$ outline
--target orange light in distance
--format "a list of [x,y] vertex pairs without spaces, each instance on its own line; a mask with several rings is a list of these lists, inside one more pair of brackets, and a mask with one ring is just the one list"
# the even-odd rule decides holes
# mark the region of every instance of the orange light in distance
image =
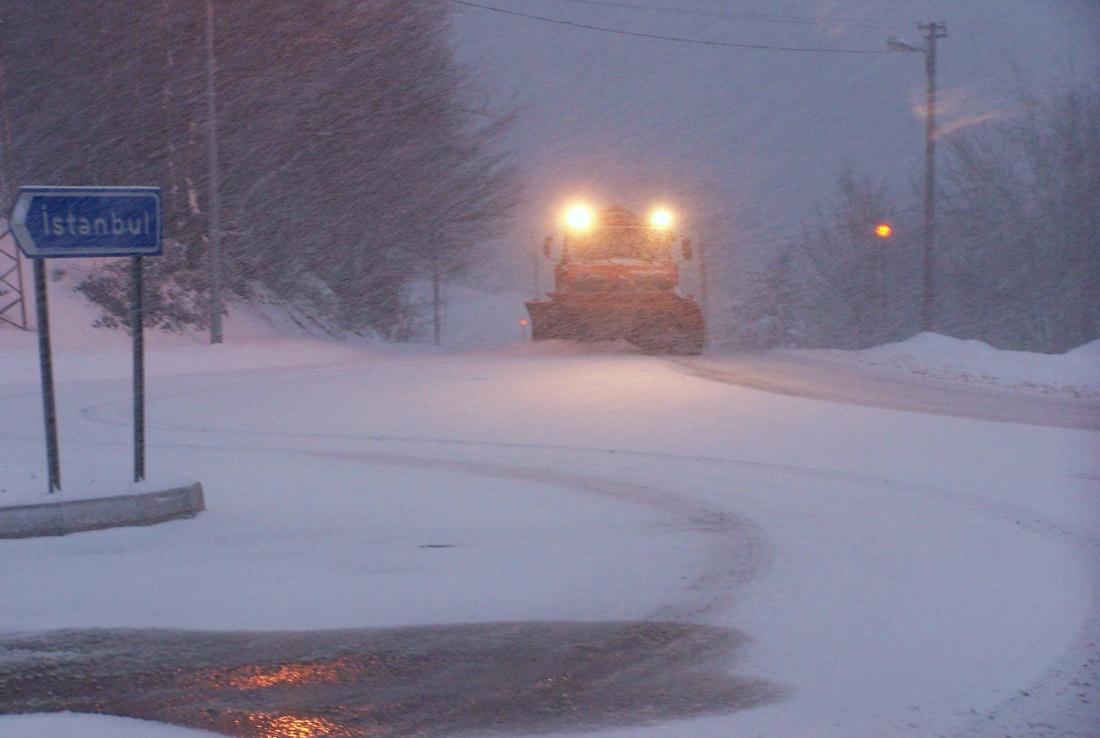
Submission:
[[594,214],[591,208],[582,204],[576,204],[571,206],[566,210],[565,217],[566,224],[571,230],[580,231],[584,231],[591,227],[594,220]]
[[884,239],[888,238],[892,235],[893,231],[892,227],[886,223],[879,223],[874,227],[874,232],[877,237]]

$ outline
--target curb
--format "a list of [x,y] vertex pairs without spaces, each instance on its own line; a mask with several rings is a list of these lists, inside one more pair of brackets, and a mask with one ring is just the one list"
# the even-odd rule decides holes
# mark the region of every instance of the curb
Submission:
[[205,508],[201,483],[196,482],[191,485],[138,494],[0,508],[0,539],[66,535],[70,533],[118,527],[151,525],[176,519],[193,517]]

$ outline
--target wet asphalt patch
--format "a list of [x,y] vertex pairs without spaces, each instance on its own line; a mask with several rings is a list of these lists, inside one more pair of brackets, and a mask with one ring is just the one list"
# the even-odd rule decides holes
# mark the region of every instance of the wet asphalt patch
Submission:
[[684,623],[638,622],[528,622],[329,631],[275,632],[216,632],[161,630],[70,630],[0,636],[0,714],[68,711],[109,714],[164,722],[248,738],[354,738],[370,736],[439,736],[584,730],[636,725],[745,709],[780,699],[784,689],[770,682],[733,676],[728,671],[744,638],[735,631]]

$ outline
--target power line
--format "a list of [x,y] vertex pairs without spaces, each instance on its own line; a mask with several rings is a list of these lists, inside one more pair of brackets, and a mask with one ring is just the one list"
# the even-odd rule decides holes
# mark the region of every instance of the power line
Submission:
[[886,54],[895,53],[890,50],[821,48],[805,47],[795,47],[727,42],[630,31],[581,23],[531,14],[481,4],[464,0],[448,0],[453,4],[475,8],[537,21],[618,35],[705,46],[759,50],[817,53],[852,54]]
[[677,8],[655,5],[620,2],[613,0],[557,0],[576,4],[615,8],[629,10],[713,18],[728,18],[770,23],[817,26],[844,26],[891,29],[903,24],[882,21],[876,21],[834,18],[820,19],[805,17],[726,11],[709,11],[697,9]]

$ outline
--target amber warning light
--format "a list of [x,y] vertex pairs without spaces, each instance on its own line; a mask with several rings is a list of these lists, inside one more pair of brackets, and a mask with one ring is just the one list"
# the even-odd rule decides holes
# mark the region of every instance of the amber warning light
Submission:
[[876,236],[882,239],[888,238],[892,235],[893,231],[892,227],[886,223],[880,223],[875,226],[874,231]]

